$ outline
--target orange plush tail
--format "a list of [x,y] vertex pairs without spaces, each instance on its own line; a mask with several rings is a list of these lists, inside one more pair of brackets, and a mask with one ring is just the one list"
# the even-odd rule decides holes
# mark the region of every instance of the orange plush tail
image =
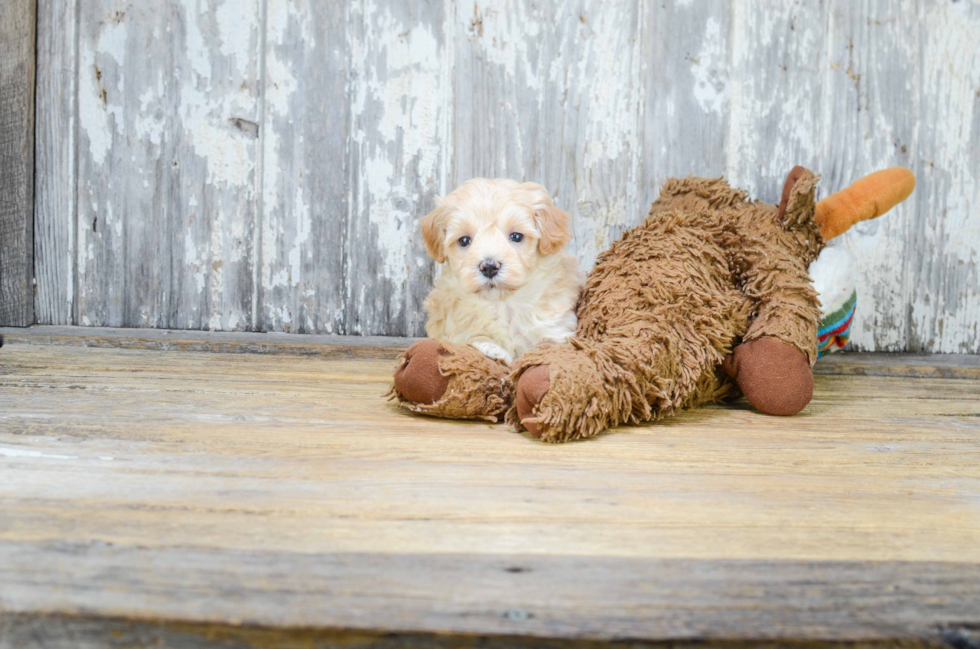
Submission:
[[820,227],[822,238],[827,241],[844,233],[856,223],[881,216],[893,207],[908,198],[916,184],[915,175],[909,170],[898,166],[873,173],[857,181],[850,186],[818,202],[816,206],[815,218]]

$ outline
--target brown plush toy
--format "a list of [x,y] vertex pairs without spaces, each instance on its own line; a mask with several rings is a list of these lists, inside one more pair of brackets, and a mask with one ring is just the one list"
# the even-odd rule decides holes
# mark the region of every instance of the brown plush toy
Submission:
[[505,420],[550,443],[592,436],[617,425],[661,419],[681,409],[744,395],[759,412],[776,415],[794,415],[810,403],[820,307],[806,270],[827,242],[861,220],[877,217],[909,196],[916,181],[907,169],[895,168],[873,174],[815,204],[816,175],[798,166],[788,175],[779,207],[747,199],[747,194],[718,179],[671,179],[666,182],[645,223],[629,231],[596,261],[579,302],[577,335],[567,344],[546,344],[528,351],[511,366],[487,358],[475,348],[427,339],[416,343],[400,358],[391,392],[401,405],[415,411],[443,417]]

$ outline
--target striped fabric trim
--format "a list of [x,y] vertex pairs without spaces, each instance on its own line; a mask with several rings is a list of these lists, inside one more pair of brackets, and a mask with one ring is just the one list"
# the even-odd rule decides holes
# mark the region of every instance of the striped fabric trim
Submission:
[[849,340],[850,329],[856,309],[856,290],[841,308],[823,318],[818,333],[818,358],[842,348]]
[[856,291],[853,291],[851,295],[843,305],[832,313],[822,318],[821,327],[818,332],[818,338],[823,336],[840,323],[845,320],[849,320],[853,315],[855,310],[857,297]]
[[853,319],[854,311],[852,310],[846,321],[837,324],[835,328],[822,334],[818,335],[818,341],[822,341],[831,336],[839,336],[848,333]]

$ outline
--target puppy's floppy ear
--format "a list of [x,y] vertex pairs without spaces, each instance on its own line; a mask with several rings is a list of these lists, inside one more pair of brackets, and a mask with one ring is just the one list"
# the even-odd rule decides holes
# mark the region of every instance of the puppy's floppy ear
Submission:
[[541,253],[546,255],[555,253],[563,249],[571,238],[570,222],[567,213],[554,205],[547,191],[541,186],[535,183],[525,183],[521,185],[532,194],[534,205],[535,220],[540,234],[540,238],[538,246]]
[[451,211],[443,203],[441,198],[435,209],[423,218],[420,223],[422,235],[429,255],[438,263],[443,263],[446,257],[444,244],[446,233],[447,222]]
[[539,243],[539,250],[544,254],[552,254],[562,250],[572,237],[568,214],[550,202],[535,209],[536,219],[541,236]]

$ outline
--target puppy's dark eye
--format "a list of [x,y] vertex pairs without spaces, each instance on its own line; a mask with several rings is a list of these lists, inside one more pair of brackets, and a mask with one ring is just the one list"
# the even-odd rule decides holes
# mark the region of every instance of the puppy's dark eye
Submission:
[[516,232],[510,234],[510,239],[512,242],[519,243],[523,240],[524,236],[523,234]]
[[466,236],[459,238],[458,242],[461,247],[465,247],[469,246],[472,240],[470,237]]

